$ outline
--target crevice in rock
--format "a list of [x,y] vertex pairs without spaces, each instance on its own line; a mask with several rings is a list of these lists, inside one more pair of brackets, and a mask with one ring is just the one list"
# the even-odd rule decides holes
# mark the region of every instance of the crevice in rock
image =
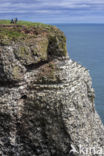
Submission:
[[27,70],[28,73],[30,71],[36,69],[45,64],[49,62],[50,61],[45,60],[47,61],[41,61],[37,63],[28,65],[24,65]]
[[0,81],[0,87],[9,87],[7,88],[17,87],[18,86],[18,82],[16,81]]
[[27,99],[27,95],[24,95],[20,98],[23,99]]

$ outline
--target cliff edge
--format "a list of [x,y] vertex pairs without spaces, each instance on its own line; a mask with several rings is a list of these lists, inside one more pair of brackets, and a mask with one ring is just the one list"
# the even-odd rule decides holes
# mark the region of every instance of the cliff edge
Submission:
[[[44,25],[35,25],[31,26],[21,25],[0,25],[0,154],[4,156],[66,156],[77,155],[81,156],[86,154],[90,156],[99,154],[98,149],[104,148],[104,128],[96,111],[94,105],[94,91],[92,87],[92,82],[88,70],[86,69],[76,62],[72,61],[67,54],[66,43],[66,39],[63,33],[59,29],[54,26]],[[95,154],[93,150],[88,150],[92,147],[96,148]]]

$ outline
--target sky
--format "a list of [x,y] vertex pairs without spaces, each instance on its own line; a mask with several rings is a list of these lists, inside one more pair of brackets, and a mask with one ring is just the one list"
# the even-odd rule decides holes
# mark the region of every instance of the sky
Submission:
[[35,22],[52,23],[104,23],[104,0],[0,0],[0,19],[9,19],[17,17],[20,20],[31,21]]

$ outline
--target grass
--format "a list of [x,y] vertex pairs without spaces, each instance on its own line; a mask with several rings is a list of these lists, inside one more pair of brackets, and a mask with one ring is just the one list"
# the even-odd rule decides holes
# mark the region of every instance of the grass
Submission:
[[[18,20],[17,25],[26,26],[33,26],[38,27],[36,26],[40,27],[38,26],[46,27],[50,27],[50,25],[41,23],[37,23],[26,21],[19,21]],[[5,25],[14,25],[10,23],[10,20],[0,20],[0,24]]]
[[5,29],[3,28],[1,29],[0,27],[0,39],[2,36],[2,39],[7,37],[7,35],[9,39],[15,39],[13,38],[24,36],[25,38],[25,34],[19,32],[15,30],[14,31]]
[[[9,42],[13,41],[18,40],[18,41],[27,37],[31,37],[31,35],[30,35],[31,34],[35,36],[36,35],[40,33],[40,35],[42,31],[42,33],[47,32],[48,32],[49,37],[57,35],[58,36],[61,38],[61,35],[63,38],[63,34],[59,32],[61,31],[54,26],[46,24],[38,23],[31,22],[27,21],[18,21],[17,24],[13,24],[9,23],[12,21],[8,20],[0,20],[0,43],[2,40],[2,44],[9,44]],[[17,25],[17,27],[14,26]],[[29,34],[29,31],[31,33]],[[1,25],[6,25],[4,26]],[[6,26],[7,24],[7,28]],[[11,24],[11,28],[10,26]]]
[[[27,34],[25,34],[20,31],[21,29],[21,27],[16,28],[14,27],[13,29],[10,29],[6,27],[0,27],[0,39],[3,38],[1,39],[6,39],[7,38],[11,40],[17,39],[23,37],[27,36],[25,35]],[[18,21],[17,24],[11,24],[10,21],[11,20],[0,20],[0,25],[12,25],[16,26],[15,25],[19,26],[17,25],[22,26],[26,26],[27,30],[28,29],[32,27],[36,27],[37,28],[38,27],[41,31],[41,29],[46,28],[51,29],[52,26],[46,24],[38,23],[31,22],[25,21]]]

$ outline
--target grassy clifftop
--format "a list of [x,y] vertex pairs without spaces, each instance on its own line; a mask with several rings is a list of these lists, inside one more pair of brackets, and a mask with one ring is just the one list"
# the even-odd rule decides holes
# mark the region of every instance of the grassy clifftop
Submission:
[[[26,21],[18,21],[17,25],[19,25],[24,26],[22,25],[27,26],[41,26],[45,27],[46,26],[51,26],[46,24],[41,23],[37,23]],[[10,23],[10,20],[0,20],[0,24],[5,25],[14,25]]]
[[16,24],[11,24],[9,20],[0,20],[0,38],[5,38],[3,39],[8,38],[11,40],[11,39],[15,40],[13,39],[18,39],[19,37],[19,39],[23,37],[23,38],[27,36],[25,35],[32,34],[30,35],[34,34],[35,35],[40,32],[41,34],[41,31],[45,29],[45,30],[49,30],[53,29],[53,26],[45,24],[40,23],[36,23],[25,21],[18,21],[18,23]]
[[[6,46],[19,47],[15,49],[16,56],[17,54],[20,59],[22,56],[22,62],[34,62],[33,57],[35,54],[39,60],[44,59],[42,60],[47,60],[47,55],[52,57],[55,56],[65,56],[67,55],[66,44],[66,39],[63,32],[58,29],[57,27],[50,25],[40,23],[36,23],[23,21],[18,21],[17,24],[10,24],[10,21],[8,20],[0,20],[0,46]],[[30,61],[31,60],[33,61]]]
[[[63,57],[67,56],[66,41],[66,39],[63,32],[58,29],[57,27],[49,25],[38,23],[20,21],[16,24],[10,24],[10,21],[1,20],[0,23],[0,57],[2,64],[3,69],[2,70],[3,72],[0,80],[5,79],[5,81],[17,81],[22,80],[23,76],[23,75],[26,71],[45,63],[52,61],[54,58]],[[40,79],[44,77],[44,73],[48,73],[47,75],[48,79],[54,79],[54,72],[55,70],[51,64],[48,69],[47,65],[46,68],[47,70],[41,74]]]

